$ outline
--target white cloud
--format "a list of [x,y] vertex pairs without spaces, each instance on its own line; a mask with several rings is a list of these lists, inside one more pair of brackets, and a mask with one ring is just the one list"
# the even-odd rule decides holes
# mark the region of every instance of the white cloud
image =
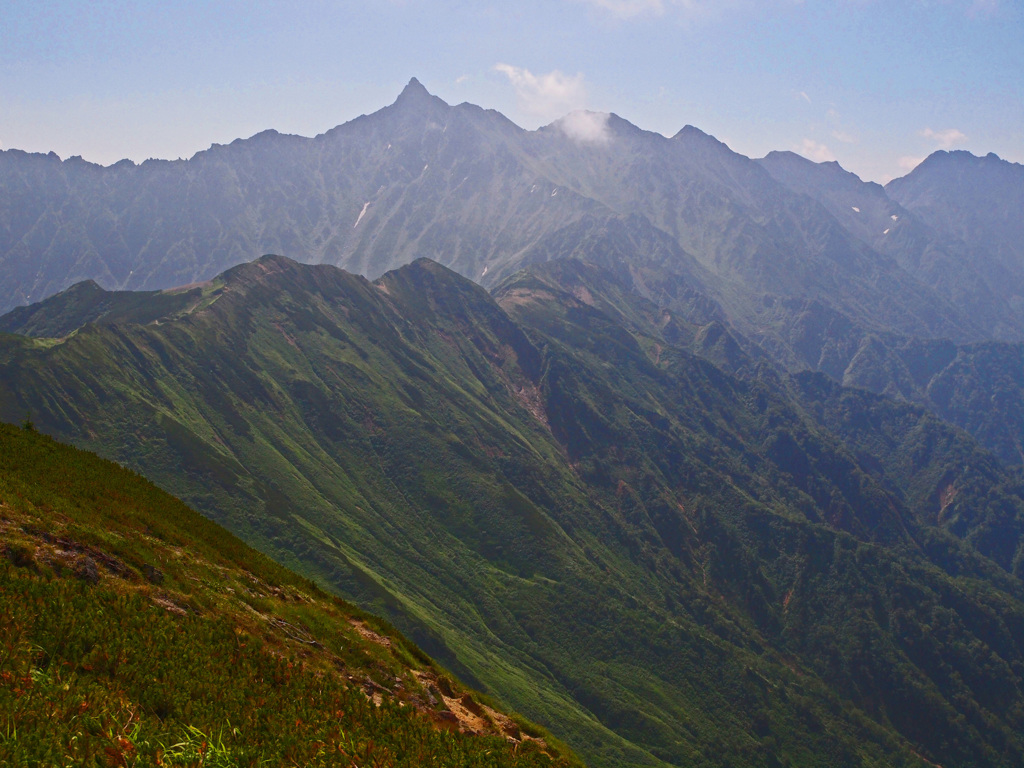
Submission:
[[807,93],[803,91],[799,91],[794,95],[798,98],[802,99],[809,104],[813,102]]
[[931,128],[926,128],[920,132],[920,135],[934,142],[940,149],[948,149],[967,140],[967,136],[958,129],[951,128],[934,132]]
[[456,78],[455,83],[458,84],[462,84],[470,80],[470,77],[467,73]]
[[831,136],[842,143],[853,144],[857,143],[857,138],[851,134],[841,130],[833,130]]
[[547,120],[551,120],[573,110],[582,109],[586,103],[586,89],[582,73],[571,76],[555,70],[546,74],[536,75],[526,69],[500,63],[495,66],[496,70],[506,75],[515,90],[520,108],[528,114]]
[[555,123],[568,137],[580,143],[603,145],[609,144],[612,139],[608,124],[610,114],[578,110],[570,113]]
[[818,163],[836,161],[835,156],[827,146],[808,138],[805,138],[797,151],[806,158]]
[[924,157],[906,156],[901,156],[898,161],[898,166],[904,173],[908,173],[918,166],[925,159]]

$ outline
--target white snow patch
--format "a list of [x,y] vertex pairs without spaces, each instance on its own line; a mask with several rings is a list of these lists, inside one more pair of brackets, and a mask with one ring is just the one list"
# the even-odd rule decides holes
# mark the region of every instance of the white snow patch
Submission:
[[557,189],[556,189],[552,191],[550,196],[553,197],[557,195],[558,191]]
[[890,229],[888,228],[884,230],[883,234],[886,235],[890,232]]
[[422,172],[426,172],[429,167],[429,164],[425,164],[425,165]]
[[389,143],[386,149],[389,150],[391,149],[392,145],[393,144]]
[[536,190],[537,186],[535,183],[531,188],[530,191],[531,194]]
[[487,273],[489,268],[485,266],[481,274],[481,277],[485,276]]
[[852,206],[852,210],[858,213],[862,212],[861,211],[860,208],[856,207],[857,206]]
[[366,202],[357,218],[356,222],[353,226],[353,228],[357,227],[367,210],[370,203]]
[[896,215],[894,214],[890,216],[890,217],[893,222],[897,221],[899,217]]

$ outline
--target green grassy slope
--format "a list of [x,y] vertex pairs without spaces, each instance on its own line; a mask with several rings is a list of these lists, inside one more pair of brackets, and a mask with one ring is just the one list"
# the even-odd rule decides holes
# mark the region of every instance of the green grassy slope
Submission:
[[197,287],[166,291],[106,291],[91,280],[78,283],[59,295],[29,306],[19,307],[4,315],[0,321],[0,333],[14,333],[35,337],[62,337],[88,323],[134,322],[146,323],[183,310],[201,299],[204,290]]
[[[875,468],[887,458],[847,444],[768,367],[754,365],[739,379],[640,329],[642,317],[613,296],[620,318],[527,273],[506,284],[495,296],[431,262],[419,261],[372,283],[344,272],[267,257],[225,273],[196,305],[151,324],[87,325],[61,342],[5,337],[0,344],[0,410],[11,421],[29,410],[40,427],[138,468],[277,559],[384,615],[461,677],[554,729],[594,765],[921,765],[1010,766],[1024,757],[1024,595],[1013,556],[1003,568],[968,536],[935,524],[900,484],[925,480]],[[1024,503],[1009,490],[1007,514],[1015,522]],[[959,503],[978,502],[968,487]]]
[[[446,676],[390,626],[325,593],[255,551],[132,472],[28,430],[0,424],[0,753],[2,765],[279,765],[498,766],[567,764],[572,761],[533,729],[491,709]],[[482,735],[463,735],[471,727]]]

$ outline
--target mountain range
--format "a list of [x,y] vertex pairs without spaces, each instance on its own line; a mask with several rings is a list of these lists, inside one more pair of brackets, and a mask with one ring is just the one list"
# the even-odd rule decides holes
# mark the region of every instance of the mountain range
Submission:
[[[109,167],[8,149],[0,157],[0,312],[90,279],[107,289],[162,289],[202,281],[262,253],[278,253],[306,263],[330,263],[372,278],[419,257],[428,257],[490,288],[525,265],[577,254],[616,270],[631,291],[702,324],[717,318],[788,370],[817,369],[845,383],[911,399],[948,417],[961,411],[943,407],[927,394],[929,382],[898,350],[916,339],[1020,344],[1024,337],[1024,254],[1018,230],[1024,195],[1024,167],[995,158],[940,152],[885,188],[861,181],[834,163],[814,164],[790,153],[773,153],[755,162],[689,125],[670,138],[642,130],[614,115],[578,112],[537,131],[522,130],[498,113],[467,104],[448,106],[413,78],[394,104],[311,139],[265,132],[199,153],[187,161],[121,162]],[[986,443],[1008,460],[1020,461],[1019,430]],[[956,422],[979,437],[987,433],[973,418]],[[1020,426],[1020,413],[1010,413],[1008,424]]]
[[[769,298],[821,304],[865,328],[966,340],[1021,340],[1020,243],[1009,220],[1020,205],[1022,168],[990,156],[981,162],[965,153],[937,155],[885,191],[827,164],[817,165],[776,154],[754,162],[691,126],[668,138],[641,130],[615,115],[576,113],[537,131],[523,131],[498,113],[467,104],[452,107],[430,94],[414,78],[391,106],[310,139],[268,131],[199,153],[187,161],[124,162],[104,168],[81,161],[9,150],[0,154],[0,295],[7,297],[0,311],[46,296],[88,278],[110,289],[159,289],[203,280],[261,253],[279,253],[307,263],[330,263],[373,278],[417,257],[428,257],[486,285],[493,285],[528,259],[542,257],[546,241],[582,221],[620,219],[641,238],[661,236],[674,253],[662,255],[684,279],[724,304],[734,324],[744,333],[766,315]],[[994,191],[988,202],[966,206],[946,182],[950,174],[962,179],[961,195],[981,187]],[[994,221],[1008,221],[989,243],[980,235]],[[946,211],[959,205],[955,227]],[[1000,279],[1014,269],[1016,283]],[[974,257],[962,259],[965,244]]]
[[0,339],[0,421],[19,422],[133,468],[271,558],[388,621],[464,683],[542,723],[593,766],[1013,766],[1024,761],[1024,254],[1019,236],[1024,166],[961,152],[938,153],[885,187],[785,152],[753,161],[689,125],[671,138],[643,131],[614,115],[579,112],[533,132],[472,104],[449,106],[412,80],[393,105],[310,139],[267,132],[181,160],[96,166],[74,158],[0,151]]

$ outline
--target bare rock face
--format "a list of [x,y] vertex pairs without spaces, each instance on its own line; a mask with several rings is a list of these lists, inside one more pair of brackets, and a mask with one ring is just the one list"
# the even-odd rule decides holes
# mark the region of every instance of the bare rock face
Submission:
[[74,569],[75,576],[80,579],[94,585],[98,583],[100,578],[99,571],[95,560],[89,556],[84,556],[76,562]]
[[147,581],[155,585],[161,585],[164,581],[164,573],[159,569],[149,564],[143,565],[143,574]]

